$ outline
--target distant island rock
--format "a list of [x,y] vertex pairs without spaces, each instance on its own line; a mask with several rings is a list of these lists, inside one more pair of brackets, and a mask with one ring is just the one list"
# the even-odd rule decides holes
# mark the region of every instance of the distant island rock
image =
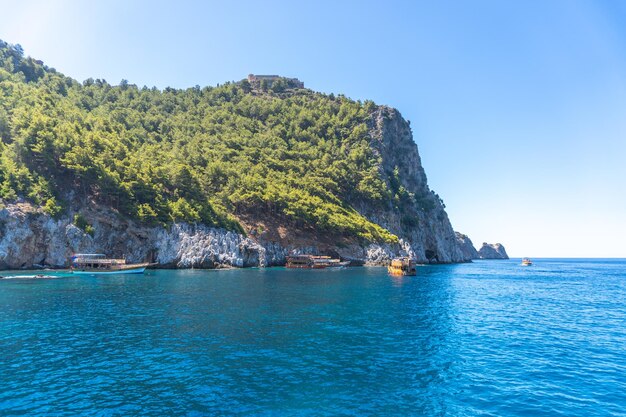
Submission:
[[503,245],[499,243],[494,244],[484,243],[478,252],[480,259],[509,259],[509,258]]
[[457,243],[463,254],[463,256],[466,260],[479,259],[480,257],[478,252],[475,248],[470,238],[466,235],[455,231],[455,235]]

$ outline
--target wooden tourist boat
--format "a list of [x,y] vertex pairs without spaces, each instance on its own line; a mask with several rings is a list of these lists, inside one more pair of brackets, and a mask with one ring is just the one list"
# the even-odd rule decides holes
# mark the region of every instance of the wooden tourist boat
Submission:
[[74,254],[71,259],[70,266],[70,272],[75,274],[94,275],[129,274],[142,274],[148,266],[155,265],[151,263],[147,263],[127,264],[125,258],[108,258],[103,254]]
[[342,261],[339,259],[332,258],[328,256],[300,255],[288,256],[286,267],[289,268],[314,269],[339,268],[345,267],[349,265],[350,261]]
[[388,267],[388,274],[395,276],[413,276],[417,275],[416,265],[414,261],[408,257],[394,258],[391,263]]
[[531,260],[528,258],[523,258],[521,264],[523,266],[531,266],[533,264]]

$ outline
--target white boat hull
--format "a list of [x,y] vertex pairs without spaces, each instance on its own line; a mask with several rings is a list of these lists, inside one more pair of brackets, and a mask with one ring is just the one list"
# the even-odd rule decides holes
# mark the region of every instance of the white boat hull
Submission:
[[81,270],[74,269],[72,272],[73,274],[84,275],[108,275],[131,274],[143,274],[146,268],[147,267],[138,267],[140,268],[125,269],[121,270],[107,271]]

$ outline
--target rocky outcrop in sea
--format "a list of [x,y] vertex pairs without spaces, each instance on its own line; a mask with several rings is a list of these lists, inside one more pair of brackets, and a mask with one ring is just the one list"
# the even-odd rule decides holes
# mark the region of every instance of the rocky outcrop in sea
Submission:
[[480,259],[509,259],[509,258],[503,245],[499,243],[494,244],[484,243],[478,252]]
[[479,259],[479,253],[475,248],[470,238],[466,235],[455,231],[456,240],[463,254],[466,259]]

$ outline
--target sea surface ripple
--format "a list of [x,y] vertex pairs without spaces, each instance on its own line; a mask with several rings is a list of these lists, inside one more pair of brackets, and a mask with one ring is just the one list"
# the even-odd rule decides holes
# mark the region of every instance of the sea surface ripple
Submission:
[[0,279],[0,415],[102,416],[153,415],[313,415],[521,416],[626,416],[626,260],[542,260],[531,267],[521,267],[518,261],[478,261],[470,264],[418,267],[418,277],[391,278],[383,268],[354,268],[338,271],[302,271],[279,268],[218,271],[151,271],[142,276],[77,277],[59,275],[58,279]]

